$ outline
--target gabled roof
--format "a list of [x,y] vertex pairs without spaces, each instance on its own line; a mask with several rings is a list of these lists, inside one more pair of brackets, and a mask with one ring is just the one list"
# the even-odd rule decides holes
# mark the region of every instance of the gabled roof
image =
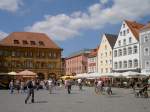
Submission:
[[[25,32],[14,32],[12,33],[2,40],[0,41],[0,45],[5,46],[11,46],[26,47],[34,47],[45,48],[49,48],[62,49],[56,45],[46,34],[42,33]],[[23,44],[23,40],[24,41],[28,42],[25,44]],[[14,41],[17,41],[18,43],[19,44],[15,44]],[[32,43],[31,45],[31,41],[35,44],[33,45]],[[40,41],[43,44],[41,45],[40,46]]]
[[140,23],[138,23],[135,21],[133,21],[125,20],[125,22],[133,34],[138,41],[139,39],[139,33],[140,29],[144,27],[144,25]]
[[115,44],[117,39],[117,35],[113,34],[105,34],[106,37],[111,47],[112,48],[113,48]]
[[99,47],[96,48],[91,50],[91,51],[88,56],[89,58],[96,57],[97,56],[98,48]]
[[147,24],[142,28],[139,30],[141,31],[145,30],[150,29],[150,23]]

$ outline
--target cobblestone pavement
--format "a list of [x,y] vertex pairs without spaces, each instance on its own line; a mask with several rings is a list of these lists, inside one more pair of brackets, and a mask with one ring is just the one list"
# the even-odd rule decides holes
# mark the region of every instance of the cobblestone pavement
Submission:
[[0,90],[0,112],[150,112],[150,98],[144,99],[146,98],[135,98],[133,94],[132,95],[132,90],[126,89],[119,89],[113,88],[113,94],[112,96],[104,95],[98,95],[94,93],[94,89],[91,87],[87,87],[82,91],[78,91],[78,88],[74,87],[72,90],[72,94],[67,94],[65,89],[61,88],[57,88],[53,93],[54,94],[49,94],[48,91],[44,90],[36,91],[35,94],[35,103],[30,103],[30,100],[27,105],[26,103],[25,105],[24,100],[26,96],[26,94],[19,94],[15,93],[11,95],[8,90]]

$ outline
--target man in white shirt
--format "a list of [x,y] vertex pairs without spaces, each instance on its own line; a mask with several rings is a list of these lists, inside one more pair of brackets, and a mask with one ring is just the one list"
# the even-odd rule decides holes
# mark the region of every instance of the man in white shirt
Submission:
[[53,87],[53,83],[52,79],[49,79],[48,82],[49,92],[51,95]]

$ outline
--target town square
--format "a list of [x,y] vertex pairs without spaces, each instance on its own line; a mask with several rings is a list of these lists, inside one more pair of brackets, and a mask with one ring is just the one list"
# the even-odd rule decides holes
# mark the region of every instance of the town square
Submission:
[[26,111],[33,112],[42,112],[40,111],[47,112],[51,111],[54,112],[111,112],[148,112],[150,111],[150,107],[149,105],[150,99],[140,98],[135,98],[133,94],[132,90],[124,89],[118,89],[114,88],[113,90],[113,94],[112,96],[104,95],[98,95],[94,93],[94,89],[93,88],[89,88],[87,87],[82,90],[84,91],[79,91],[76,87],[72,89],[72,94],[68,95],[64,89],[57,88],[52,95],[47,92],[49,91],[43,90],[35,92],[35,103],[31,103],[29,102],[27,106],[24,102],[24,100],[26,96],[25,94],[21,94],[15,93],[12,95],[8,93],[9,92],[4,90],[0,91],[0,107],[1,111],[6,112],[28,112]]
[[0,112],[67,112],[150,112],[150,11],[150,0],[66,0],[0,0]]

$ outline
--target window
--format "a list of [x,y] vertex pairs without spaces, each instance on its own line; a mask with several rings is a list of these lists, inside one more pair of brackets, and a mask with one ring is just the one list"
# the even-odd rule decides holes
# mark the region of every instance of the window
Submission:
[[118,44],[120,47],[121,45],[121,41],[119,39]]
[[148,42],[148,36],[146,36],[148,35],[144,36],[144,42]]
[[138,50],[137,51],[137,46],[134,46],[133,53],[136,54]]
[[108,71],[108,68],[105,69],[107,74]]
[[129,29],[127,29],[127,33],[129,33]]
[[145,68],[150,68],[150,61],[145,61]]
[[123,62],[119,61],[119,68],[122,68],[122,63]]
[[112,60],[110,60],[110,64],[112,64]]
[[149,49],[148,48],[144,48],[144,55],[147,56],[149,55]]
[[119,56],[122,56],[122,49],[119,49]]
[[27,40],[23,40],[23,43],[24,45],[28,44]]
[[126,35],[126,31],[124,29],[123,33],[124,37]]
[[110,51],[109,53],[111,57],[112,52]]
[[12,51],[12,56],[15,56],[15,51]]
[[105,54],[106,58],[107,56],[107,51]]
[[132,54],[132,47],[128,47],[128,55]]
[[103,73],[103,69],[101,69],[101,73]]
[[44,46],[44,42],[43,41],[39,41],[39,45],[42,46]]
[[114,68],[117,69],[118,65],[118,63],[116,61],[114,64]]
[[117,50],[115,50],[114,53],[114,57],[117,57]]
[[103,61],[101,61],[101,64],[103,64]]
[[105,49],[107,49],[107,45],[105,45]]
[[124,61],[123,63],[123,67],[126,68],[127,68],[127,61]]
[[123,55],[127,55],[127,52],[126,48],[123,48]]
[[123,28],[125,28],[125,24],[123,24]]
[[132,60],[129,60],[128,63],[128,68],[132,68]]
[[122,36],[122,31],[120,31],[120,36]]
[[106,59],[106,63],[107,65],[107,61]]
[[134,67],[138,67],[138,60],[136,58],[134,61]]
[[14,40],[14,44],[19,44],[19,40]]
[[30,41],[31,46],[32,45],[36,45],[35,41]]
[[4,55],[3,54],[3,51],[1,49],[0,51],[0,56]]
[[126,45],[126,39],[123,40],[123,45]]
[[129,43],[132,43],[132,39],[133,38],[129,37]]

